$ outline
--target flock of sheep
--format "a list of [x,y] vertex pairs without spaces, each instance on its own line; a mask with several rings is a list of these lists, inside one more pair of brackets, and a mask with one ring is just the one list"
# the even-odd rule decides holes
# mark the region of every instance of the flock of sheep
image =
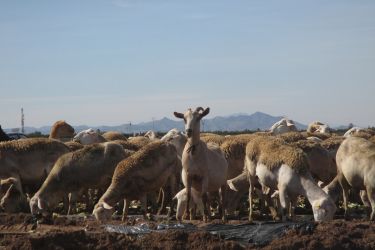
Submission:
[[141,202],[142,212],[146,214],[147,202],[159,195],[162,201],[158,213],[162,213],[169,206],[168,217],[175,213],[177,220],[192,219],[199,214],[205,222],[211,217],[210,209],[217,203],[219,212],[223,222],[227,222],[227,215],[232,214],[239,209],[241,198],[248,193],[249,197],[249,221],[253,219],[254,200],[256,195],[263,210],[267,209],[274,219],[294,219],[294,210],[299,196],[303,196],[310,202],[315,221],[324,221],[333,219],[337,202],[342,196],[345,213],[348,217],[348,193],[350,189],[360,190],[360,196],[365,206],[372,209],[370,219],[375,220],[375,132],[369,129],[352,128],[343,136],[333,134],[327,125],[317,122],[310,124],[306,132],[298,132],[292,120],[283,119],[276,123],[266,132],[227,136],[200,132],[200,122],[210,111],[199,107],[195,110],[189,109],[185,113],[174,112],[175,117],[182,119],[186,125],[183,133],[174,128],[160,139],[152,132],[145,135],[127,138],[120,133],[112,131],[100,134],[90,129],[74,135],[74,129],[64,121],[57,121],[52,128],[49,138],[34,138],[0,142],[0,207],[4,212],[13,213],[30,210],[32,214],[49,215],[62,203],[67,214],[75,213],[77,201],[84,203],[88,211],[92,211],[96,219],[100,221],[110,220],[116,208],[123,205],[123,221],[127,218],[130,201],[137,200]]

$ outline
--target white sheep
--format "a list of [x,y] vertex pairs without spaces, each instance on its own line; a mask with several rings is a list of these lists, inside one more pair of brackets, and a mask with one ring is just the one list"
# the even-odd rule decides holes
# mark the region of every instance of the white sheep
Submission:
[[90,128],[89,129],[79,132],[75,137],[74,135],[73,141],[79,142],[84,145],[88,145],[89,144],[105,142],[106,140],[105,138],[98,133],[93,130],[95,129]]
[[[199,192],[199,196],[202,198],[204,209],[204,214],[203,218],[206,222],[208,218],[207,201],[207,192],[214,192],[220,189],[220,202],[222,209],[222,220],[226,222],[225,193],[228,165],[223,153],[216,144],[207,144],[200,140],[200,120],[209,113],[209,108],[204,109],[199,107],[194,111],[188,109],[184,114],[176,112],[173,114],[178,118],[184,119],[185,125],[185,130],[187,137],[187,141],[182,156],[182,180],[187,190],[187,197],[186,214],[189,214],[189,208],[192,188]],[[176,219],[181,220],[181,218]]]
[[293,131],[297,131],[297,129],[293,121],[285,118],[282,119],[271,126],[270,131],[273,135],[281,134]]

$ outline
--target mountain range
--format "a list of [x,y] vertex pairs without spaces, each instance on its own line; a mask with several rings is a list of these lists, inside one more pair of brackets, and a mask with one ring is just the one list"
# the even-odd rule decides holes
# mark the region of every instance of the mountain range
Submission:
[[[283,118],[283,116],[273,116],[260,112],[256,112],[250,115],[241,113],[225,116],[217,116],[213,118],[202,120],[201,129],[203,131],[226,131],[263,130],[267,130],[276,122]],[[177,128],[181,131],[184,130],[184,124],[182,120],[174,120],[164,117],[163,119],[135,124],[124,124],[116,126],[96,126],[92,127],[85,125],[73,126],[76,132],[78,132],[89,128],[98,129],[101,131],[118,131],[124,133],[134,133],[145,132],[149,130],[153,130],[159,132],[166,132],[173,128]],[[44,126],[39,128],[31,127],[25,127],[25,134],[33,133],[38,131],[45,135],[50,133],[51,126]],[[297,128],[301,130],[308,127],[305,125],[294,121]],[[3,129],[7,132],[11,132],[11,129]]]

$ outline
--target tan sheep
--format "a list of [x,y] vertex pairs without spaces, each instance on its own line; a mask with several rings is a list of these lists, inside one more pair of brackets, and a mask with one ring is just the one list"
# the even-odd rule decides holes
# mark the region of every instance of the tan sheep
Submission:
[[[166,142],[158,141],[148,144],[128,158],[120,162],[117,166],[113,175],[111,184],[95,206],[93,213],[98,221],[103,221],[108,220],[111,216],[113,212],[113,206],[122,199],[127,200],[138,200],[143,197],[148,193],[159,190],[166,182],[169,177],[173,174],[178,163],[178,159],[176,150],[173,145]],[[127,206],[124,206],[124,211],[123,218],[127,217],[126,210]]]
[[51,170],[56,160],[62,155],[69,152],[69,148],[60,141],[41,138],[30,138],[32,139],[19,140],[4,142],[0,142],[0,178],[4,178],[13,177],[19,180],[23,186],[32,186],[39,185],[43,182],[47,175]]
[[348,192],[350,188],[354,188],[358,190],[364,190],[367,192],[367,196],[372,208],[372,212],[370,216],[370,220],[375,220],[375,144],[368,140],[357,137],[349,137],[341,144],[337,152],[336,158],[337,162],[338,172],[337,178],[343,190],[343,194],[345,213],[348,216]]
[[74,128],[63,120],[58,120],[60,121],[55,122],[51,128],[51,133],[50,131],[49,139],[57,139],[63,141],[67,141],[71,140],[74,136]]
[[290,202],[295,205],[298,194],[306,196],[309,201],[312,205],[315,221],[331,220],[337,208],[334,203],[329,197],[314,181],[308,169],[308,160],[304,152],[299,147],[288,145],[280,138],[268,137],[256,137],[247,144],[245,165],[249,175],[250,184],[249,193],[249,220],[252,220],[252,199],[256,177],[258,177],[260,183],[264,187],[270,188],[271,193],[278,189],[280,202],[283,209],[283,220],[286,219],[285,215]]
[[101,135],[108,141],[121,140],[122,140],[126,141],[127,139],[125,135],[119,132],[115,131],[108,131]]
[[118,144],[111,142],[107,143],[88,145],[81,149],[61,156],[57,161],[42,186],[30,201],[31,212],[35,214],[40,212],[45,213],[52,209],[65,197],[70,193],[82,193],[90,188],[95,189],[106,189],[110,183],[114,170],[119,162],[131,154],[131,152],[125,150]]

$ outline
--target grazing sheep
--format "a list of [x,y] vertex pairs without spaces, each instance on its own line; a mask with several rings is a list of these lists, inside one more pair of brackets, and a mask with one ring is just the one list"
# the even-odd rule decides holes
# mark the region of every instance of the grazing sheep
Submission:
[[[12,177],[18,180],[18,183],[27,189],[31,187],[34,188],[38,188],[51,170],[56,160],[62,155],[69,152],[69,148],[60,141],[41,138],[30,138],[30,139],[10,141],[0,143],[0,178],[2,179]],[[18,190],[28,191],[32,192],[35,190],[24,190],[18,185]]]
[[2,180],[0,180],[0,197],[2,197],[0,201],[0,208],[3,212],[10,213],[27,212],[27,198],[19,188],[21,184],[18,179],[12,177]]
[[[204,109],[199,107],[194,111],[188,109],[185,114],[174,112],[175,117],[183,119],[185,123],[185,130],[187,137],[187,141],[182,156],[182,179],[183,183],[187,189],[187,199],[186,214],[189,214],[189,209],[191,194],[191,188],[195,189],[203,199],[204,211],[203,218],[206,222],[208,218],[207,201],[207,192],[215,192],[220,189],[220,202],[223,221],[226,221],[225,196],[226,184],[228,165],[224,156],[217,144],[207,144],[200,140],[200,120],[209,113],[209,108]],[[180,220],[183,218],[178,218],[176,219]]]
[[84,148],[61,156],[57,161],[42,186],[30,201],[30,206],[32,214],[43,213],[54,208],[62,199],[70,193],[81,193],[90,188],[104,189],[108,187],[115,168],[118,163],[125,158],[130,155],[130,152],[125,152],[123,148],[118,144],[111,142],[85,146]]
[[252,221],[252,199],[256,177],[258,177],[260,184],[264,187],[269,187],[272,194],[275,190],[279,190],[279,197],[282,209],[283,220],[286,219],[285,215],[290,202],[295,206],[297,195],[304,195],[308,199],[312,206],[315,220],[318,221],[331,220],[336,210],[336,206],[330,198],[314,181],[308,169],[308,159],[301,149],[295,146],[288,145],[279,138],[265,137],[259,136],[250,141],[247,145],[246,150],[246,157],[245,164],[249,177],[249,182],[250,186],[249,191],[249,220]]
[[348,215],[348,192],[351,187],[360,190],[366,190],[369,202],[370,202],[372,209],[370,220],[375,220],[375,144],[365,139],[357,137],[350,137],[343,141],[338,150],[336,157],[338,172],[337,178],[343,190],[343,195],[345,214]]
[[102,135],[107,141],[122,140],[126,141],[127,139],[125,135],[119,132],[115,131],[108,131],[106,132]]
[[326,133],[330,133],[330,127],[326,124],[322,123],[318,121],[316,121],[311,123],[310,123],[307,129],[307,132],[310,133],[321,133],[325,134]]
[[62,141],[70,141],[74,136],[74,128],[63,120],[59,120],[54,123],[51,129],[50,136],[49,134],[49,139],[56,139]]
[[283,134],[284,133],[293,131],[297,131],[297,129],[293,121],[285,118],[282,119],[271,126],[270,131],[273,135]]
[[[177,164],[179,164],[176,150],[174,146],[166,142],[157,141],[148,144],[128,158],[120,162],[117,166],[113,175],[111,184],[95,206],[93,213],[98,221],[103,221],[108,220],[111,216],[113,212],[113,206],[122,199],[129,200],[137,200],[149,193],[159,190],[166,182],[169,177],[174,173]],[[123,220],[127,215],[127,206],[124,206]]]
[[79,142],[84,145],[87,145],[97,143],[106,142],[106,139],[102,136],[96,132],[91,128],[80,132],[75,136],[74,135],[73,141]]

